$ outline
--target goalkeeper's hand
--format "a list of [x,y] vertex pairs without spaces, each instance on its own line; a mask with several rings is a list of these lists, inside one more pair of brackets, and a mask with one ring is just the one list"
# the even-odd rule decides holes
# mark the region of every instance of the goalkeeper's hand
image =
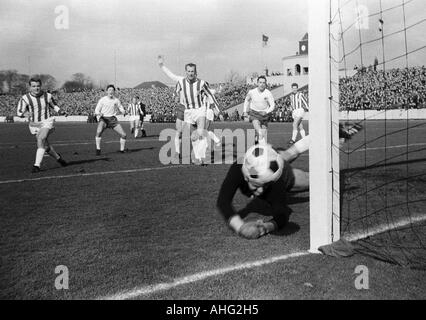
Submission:
[[63,111],[62,109],[58,111],[58,115],[60,116],[64,116],[67,117],[68,115],[68,114],[64,109]]
[[264,220],[255,220],[257,221],[252,221],[246,222],[242,225],[238,232],[239,235],[247,239],[257,239],[268,234],[269,233],[275,230],[276,228],[275,224],[269,221],[267,222],[262,221]]

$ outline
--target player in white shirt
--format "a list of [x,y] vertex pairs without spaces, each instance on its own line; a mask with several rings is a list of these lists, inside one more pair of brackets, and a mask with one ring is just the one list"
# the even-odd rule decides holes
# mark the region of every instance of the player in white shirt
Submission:
[[298,84],[293,82],[292,86],[292,92],[289,97],[292,111],[293,123],[292,139],[288,142],[288,146],[294,144],[297,138],[299,131],[301,136],[303,139],[306,135],[302,122],[304,115],[308,110],[308,105],[305,97],[302,92],[298,92]]
[[99,117],[99,121],[97,129],[95,138],[96,146],[96,155],[101,155],[101,138],[103,131],[107,128],[111,128],[120,135],[120,152],[125,153],[126,134],[125,132],[119,123],[116,117],[117,114],[121,113],[125,115],[126,113],[118,98],[114,97],[115,89],[114,85],[107,85],[107,96],[102,97],[99,101],[95,109],[95,115]]
[[22,96],[18,104],[17,115],[21,117],[27,116],[29,121],[29,129],[32,135],[36,135],[37,143],[36,159],[32,169],[33,174],[34,173],[40,172],[40,168],[45,152],[46,152],[63,166],[68,165],[65,161],[54,149],[49,143],[48,138],[50,134],[54,131],[54,125],[55,119],[51,114],[52,110],[61,115],[65,114],[56,104],[51,94],[41,90],[42,81],[38,78],[31,78],[29,81],[29,93]]
[[130,129],[132,134],[134,134],[134,137],[137,138],[139,133],[139,131],[141,128],[141,115],[143,115],[143,111],[142,111],[138,96],[136,96],[132,98],[132,102],[130,103],[129,104],[126,111],[129,116]]
[[275,108],[275,103],[274,98],[271,92],[267,88],[267,81],[265,76],[259,76],[257,80],[257,88],[250,90],[245,98],[243,114],[245,117],[249,116],[249,120],[253,123],[253,126],[256,131],[256,140],[261,144],[266,144],[267,137],[267,128],[269,119],[271,115]]

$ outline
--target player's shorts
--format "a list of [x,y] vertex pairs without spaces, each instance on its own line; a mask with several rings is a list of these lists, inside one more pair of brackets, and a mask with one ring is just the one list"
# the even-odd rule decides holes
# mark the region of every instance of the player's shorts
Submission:
[[249,121],[252,122],[253,120],[257,120],[259,121],[261,125],[263,125],[267,126],[269,121],[270,115],[269,113],[265,115],[261,114],[261,113],[254,110],[250,110],[249,113]]
[[205,118],[206,116],[206,109],[204,106],[199,108],[193,109],[186,109],[184,113],[184,120],[185,122],[193,125],[196,124],[199,119],[203,117]]
[[139,121],[140,120],[140,116],[136,115],[134,116],[129,116],[129,120],[130,122],[133,121]]
[[185,107],[182,105],[178,105],[180,106],[176,107],[176,118],[180,120],[184,121],[184,117]]
[[206,115],[206,120],[213,121],[214,121],[214,112],[213,110],[209,108],[208,110],[207,108]]
[[145,115],[144,117],[144,115],[140,115],[139,118],[140,122],[142,123],[144,120]]
[[52,117],[40,122],[30,122],[29,125],[29,129],[32,135],[37,135],[41,128],[46,128],[50,130],[52,130],[54,129],[54,125],[55,119]]
[[106,124],[106,128],[110,128],[112,129],[119,125],[117,118],[114,116],[110,117],[100,117],[99,121],[104,123]]
[[296,109],[292,111],[292,115],[293,119],[298,118],[303,118],[305,113],[305,110],[303,108],[300,108]]

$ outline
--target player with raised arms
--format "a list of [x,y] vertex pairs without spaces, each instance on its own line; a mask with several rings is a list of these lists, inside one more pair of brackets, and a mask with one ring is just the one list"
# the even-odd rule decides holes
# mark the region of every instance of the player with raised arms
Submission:
[[267,136],[267,128],[269,119],[271,115],[275,108],[275,102],[272,94],[267,88],[267,81],[265,76],[259,76],[257,79],[257,87],[249,91],[245,99],[243,113],[244,118],[249,117],[249,121],[252,122],[254,128],[256,132],[256,136],[255,137],[256,141],[262,144],[266,144]]
[[179,137],[183,130],[183,122],[191,125],[196,125],[197,129],[191,135],[195,159],[194,163],[201,166],[203,163],[202,155],[205,154],[205,150],[207,147],[207,139],[204,135],[204,131],[206,118],[206,108],[202,101],[204,94],[211,98],[214,104],[218,107],[218,104],[215,98],[211,92],[209,86],[206,81],[197,78],[197,69],[195,64],[191,63],[186,64],[185,67],[186,77],[176,75],[165,66],[163,57],[160,55],[158,58],[158,63],[163,72],[174,81],[176,81],[176,99],[179,99],[179,103],[184,106],[183,121],[181,119],[179,126],[177,120],[177,132],[175,138],[175,147],[179,157]]
[[96,155],[101,155],[101,136],[105,129],[110,128],[112,129],[120,135],[120,152],[125,153],[126,134],[122,127],[118,122],[116,115],[120,113],[125,115],[126,113],[119,99],[114,96],[115,92],[115,86],[111,84],[107,86],[107,95],[101,98],[98,103],[95,109],[95,115],[99,117],[99,122],[97,128],[95,139],[96,147]]
[[41,91],[42,82],[40,78],[33,77],[29,81],[30,88],[28,93],[22,96],[18,104],[17,115],[21,117],[27,116],[29,121],[29,129],[32,135],[35,135],[37,142],[37,148],[35,162],[32,169],[32,173],[40,172],[40,168],[44,155],[46,152],[52,157],[59,162],[60,166],[66,166],[67,162],[62,158],[60,154],[56,152],[52,145],[49,144],[48,138],[54,130],[54,125],[55,119],[52,115],[52,110],[60,115],[67,114],[57,106],[57,105],[51,94],[42,90]]

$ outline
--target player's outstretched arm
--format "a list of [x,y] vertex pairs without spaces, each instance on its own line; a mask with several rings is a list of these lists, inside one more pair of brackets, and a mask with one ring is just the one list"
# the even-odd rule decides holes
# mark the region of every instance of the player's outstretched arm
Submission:
[[161,55],[159,55],[157,60],[159,66],[166,75],[171,79],[176,82],[177,82],[183,78],[182,76],[175,75],[172,71],[167,68],[164,63],[164,57]]

